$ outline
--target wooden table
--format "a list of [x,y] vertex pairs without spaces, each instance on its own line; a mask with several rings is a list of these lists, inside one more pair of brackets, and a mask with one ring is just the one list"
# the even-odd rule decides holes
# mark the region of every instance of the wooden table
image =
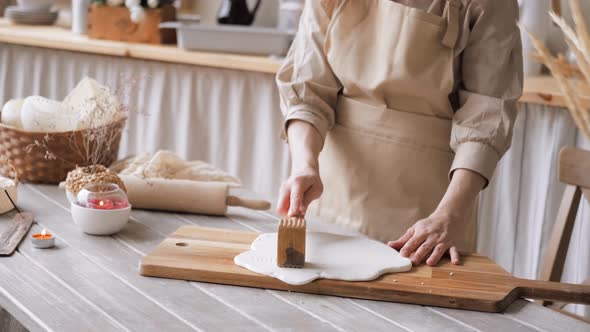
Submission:
[[[526,301],[515,302],[503,315],[411,305],[302,294],[144,277],[138,275],[138,263],[142,257],[179,226],[189,224],[212,227],[259,231],[274,231],[277,221],[272,215],[240,209],[232,209],[227,217],[218,217],[137,211],[133,211],[132,218],[124,230],[115,236],[99,237],[82,234],[72,220],[65,194],[55,186],[21,185],[19,191],[19,205],[22,210],[33,212],[37,223],[31,231],[39,232],[44,227],[57,236],[57,247],[53,249],[33,249],[28,237],[12,257],[0,258],[0,305],[26,328],[32,330],[77,331],[109,331],[113,330],[140,331],[283,330],[327,331],[424,331],[433,330],[456,331],[589,331],[590,325]],[[3,216],[0,225],[4,226],[10,216]]]

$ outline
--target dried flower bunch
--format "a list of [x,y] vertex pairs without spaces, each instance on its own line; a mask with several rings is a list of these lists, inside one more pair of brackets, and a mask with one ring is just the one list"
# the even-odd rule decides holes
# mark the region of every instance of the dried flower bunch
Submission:
[[574,19],[575,27],[570,27],[563,18],[552,12],[549,12],[553,21],[562,31],[568,46],[576,56],[576,60],[578,67],[574,69],[570,66],[566,64],[563,57],[556,57],[552,55],[543,43],[531,33],[527,31],[537,51],[534,57],[547,66],[558,83],[564,95],[569,110],[576,124],[586,138],[590,140],[590,108],[583,106],[582,97],[590,95],[590,34],[583,17],[580,5],[578,0],[570,0],[570,5]]
[[131,19],[134,22],[139,23],[145,19],[145,12],[144,8],[158,8],[164,5],[174,4],[174,0],[93,0],[92,3],[101,5],[116,6],[121,6],[125,5],[130,11]]
[[113,183],[118,185],[123,191],[127,191],[127,190],[123,182],[119,176],[102,165],[91,165],[93,166],[79,167],[68,173],[66,181],[66,190],[75,195],[88,184],[104,184]]

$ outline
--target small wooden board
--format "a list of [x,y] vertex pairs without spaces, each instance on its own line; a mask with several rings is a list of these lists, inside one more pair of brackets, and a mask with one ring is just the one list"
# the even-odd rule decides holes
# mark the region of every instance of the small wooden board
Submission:
[[500,312],[516,299],[522,297],[581,303],[590,303],[590,286],[534,281],[515,278],[486,257],[477,255],[462,256],[463,264],[458,266],[452,265],[447,258],[436,267],[419,266],[406,273],[388,274],[376,280],[367,282],[353,282],[323,279],[301,286],[293,286],[273,278],[257,274],[235,265],[233,260],[236,255],[249,249],[251,243],[258,235],[254,233],[189,226],[183,226],[165,240],[152,252],[143,259],[140,266],[140,274],[148,276],[197,281],[259,288],[283,290],[346,297],[446,307],[491,312]]
[[29,230],[33,222],[33,213],[18,213],[12,220],[10,226],[4,232],[0,237],[0,256],[8,256],[12,255],[18,245],[22,240]]

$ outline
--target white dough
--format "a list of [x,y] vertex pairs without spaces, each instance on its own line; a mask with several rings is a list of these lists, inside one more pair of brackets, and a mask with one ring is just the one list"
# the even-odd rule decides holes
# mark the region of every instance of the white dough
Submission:
[[364,281],[373,280],[386,273],[410,271],[412,265],[410,260],[401,256],[398,252],[384,244],[364,237],[356,236],[348,236],[328,233],[314,232],[307,232],[306,239],[306,262],[303,268],[279,268],[276,263],[277,233],[261,234],[252,244],[250,250],[240,254],[234,258],[235,264],[257,273],[273,277],[291,285],[302,285],[319,278],[353,281]]
[[66,132],[75,129],[76,116],[71,109],[65,108],[61,102],[49,99],[39,96],[33,96],[25,98],[21,111],[22,128],[26,131],[35,132]]
[[8,101],[4,105],[2,109],[1,116],[1,123],[20,129],[22,128],[21,117],[21,110],[25,99],[13,99]]

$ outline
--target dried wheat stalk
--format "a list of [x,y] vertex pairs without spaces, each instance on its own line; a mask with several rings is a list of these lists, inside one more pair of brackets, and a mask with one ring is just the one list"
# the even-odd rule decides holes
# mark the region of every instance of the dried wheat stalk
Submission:
[[[562,31],[568,46],[575,54],[579,69],[579,75],[571,75],[575,72],[570,67],[563,64],[563,59],[553,56],[541,41],[525,28],[521,26],[527,33],[531,39],[537,52],[534,58],[547,66],[558,83],[563,93],[568,108],[576,124],[586,138],[590,140],[590,109],[584,106],[582,99],[590,94],[590,36],[583,18],[581,12],[578,0],[570,0],[575,26],[574,28],[570,27],[563,18],[551,11],[550,16],[555,23]],[[580,80],[574,80],[567,77],[578,76]]]

